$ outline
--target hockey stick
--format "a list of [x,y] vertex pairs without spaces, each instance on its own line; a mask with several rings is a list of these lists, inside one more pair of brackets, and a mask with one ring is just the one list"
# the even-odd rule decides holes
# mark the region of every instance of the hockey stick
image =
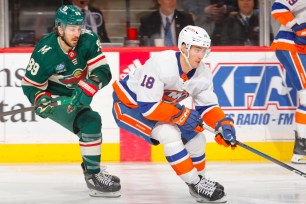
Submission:
[[286,164],[263,153],[247,145],[236,140],[235,143],[240,146],[258,155],[275,163],[295,173],[306,178],[306,173],[305,173]]
[[[5,112],[0,112],[0,117],[22,113],[30,111],[34,111],[36,108],[36,106],[32,106],[28,107],[15,110],[13,110]],[[57,106],[61,105],[68,104],[72,101],[71,100],[70,98],[65,98],[67,99],[58,100],[60,101],[53,102],[50,104],[49,105],[53,106]]]
[[[268,155],[253,148],[237,140],[233,141],[238,145],[244,148],[245,149],[250,151],[257,155],[262,157],[275,163],[297,174],[306,178],[306,173],[303,172],[297,169],[282,162]],[[219,133],[215,131],[211,128],[205,124],[203,124],[203,127],[207,130],[215,134]]]

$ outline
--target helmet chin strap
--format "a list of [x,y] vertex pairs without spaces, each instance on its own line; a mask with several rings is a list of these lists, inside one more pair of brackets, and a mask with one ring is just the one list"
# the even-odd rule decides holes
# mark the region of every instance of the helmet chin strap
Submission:
[[183,56],[185,60],[185,61],[189,67],[189,68],[194,69],[191,65],[188,59],[190,54],[189,51],[189,49],[186,49],[188,54],[187,57],[181,50],[181,53]]

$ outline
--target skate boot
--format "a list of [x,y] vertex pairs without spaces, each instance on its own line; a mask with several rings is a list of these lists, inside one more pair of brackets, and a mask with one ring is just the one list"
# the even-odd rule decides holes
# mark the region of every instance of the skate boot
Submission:
[[[106,174],[102,171],[98,173],[89,173],[85,171],[83,171],[85,178],[86,183],[89,190],[90,190],[89,195],[95,197],[117,197],[121,196],[121,195],[120,191],[121,187],[120,183],[114,181],[114,177],[110,175]],[[82,167],[84,166],[82,163]],[[117,180],[119,179],[117,176]]]
[[190,194],[195,198],[197,202],[204,203],[225,203],[227,202],[224,191],[217,188],[208,184],[206,179],[205,178],[200,176],[201,180],[196,184],[188,184]]
[[[104,165],[105,168],[101,168],[101,171],[105,176],[110,177],[111,180],[117,183],[120,183],[120,178],[114,175],[107,174],[109,173],[106,171],[106,168]],[[87,171],[86,170],[84,163],[82,161],[81,165],[83,172],[83,173]]]
[[292,163],[302,164],[306,164],[306,139],[304,138],[299,137],[297,131],[295,131],[295,142],[294,147],[293,156],[291,160]]
[[203,182],[206,182],[209,186],[216,187],[216,188],[221,190],[224,191],[224,186],[217,182],[209,179],[210,178],[204,178],[206,177],[202,178],[206,181]]

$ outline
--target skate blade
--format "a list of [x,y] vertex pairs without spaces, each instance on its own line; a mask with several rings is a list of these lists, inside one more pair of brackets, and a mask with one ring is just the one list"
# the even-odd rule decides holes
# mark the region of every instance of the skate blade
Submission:
[[200,197],[202,198],[197,197],[199,198],[196,198],[196,201],[199,203],[226,203],[227,202],[226,197],[227,196],[223,196],[223,197],[217,200],[213,201],[211,201],[207,199]]
[[121,196],[121,192],[120,191],[112,192],[102,192],[91,189],[90,188],[89,194],[90,196],[95,197],[101,197],[112,198],[119,197]]
[[306,164],[306,155],[293,154],[293,156],[291,160],[292,163],[299,164]]
[[227,202],[226,198],[226,194],[221,198],[217,200],[213,201],[211,201],[208,199],[202,197],[198,197],[200,196],[196,194],[191,190],[189,192],[191,196],[195,198],[196,202],[201,203],[225,203]]

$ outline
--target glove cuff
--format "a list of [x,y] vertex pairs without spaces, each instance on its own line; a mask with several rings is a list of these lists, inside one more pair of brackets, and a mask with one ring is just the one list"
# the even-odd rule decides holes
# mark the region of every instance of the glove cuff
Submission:
[[188,118],[190,114],[190,110],[189,108],[185,108],[183,105],[182,108],[178,114],[172,117],[171,121],[172,119],[172,123],[173,122],[180,126],[184,125]]
[[49,92],[42,92],[38,93],[35,97],[34,102],[34,104],[38,104],[37,103],[42,96],[47,96],[51,98],[52,94]]
[[218,130],[220,126],[221,127],[223,125],[227,124],[233,127],[234,123],[234,120],[233,119],[229,117],[226,117],[217,122],[215,129]]
[[93,83],[89,83],[83,80],[80,80],[78,84],[78,85],[84,92],[87,96],[91,96],[91,97],[95,95],[99,89],[98,88],[94,83],[93,85],[94,81]]
[[97,86],[99,90],[102,89],[103,85],[102,82],[97,76],[93,75],[88,78],[94,83],[96,83]]
[[220,134],[217,134],[215,137],[215,141],[220,145],[222,145],[226,147],[228,147],[230,144],[226,142]]

